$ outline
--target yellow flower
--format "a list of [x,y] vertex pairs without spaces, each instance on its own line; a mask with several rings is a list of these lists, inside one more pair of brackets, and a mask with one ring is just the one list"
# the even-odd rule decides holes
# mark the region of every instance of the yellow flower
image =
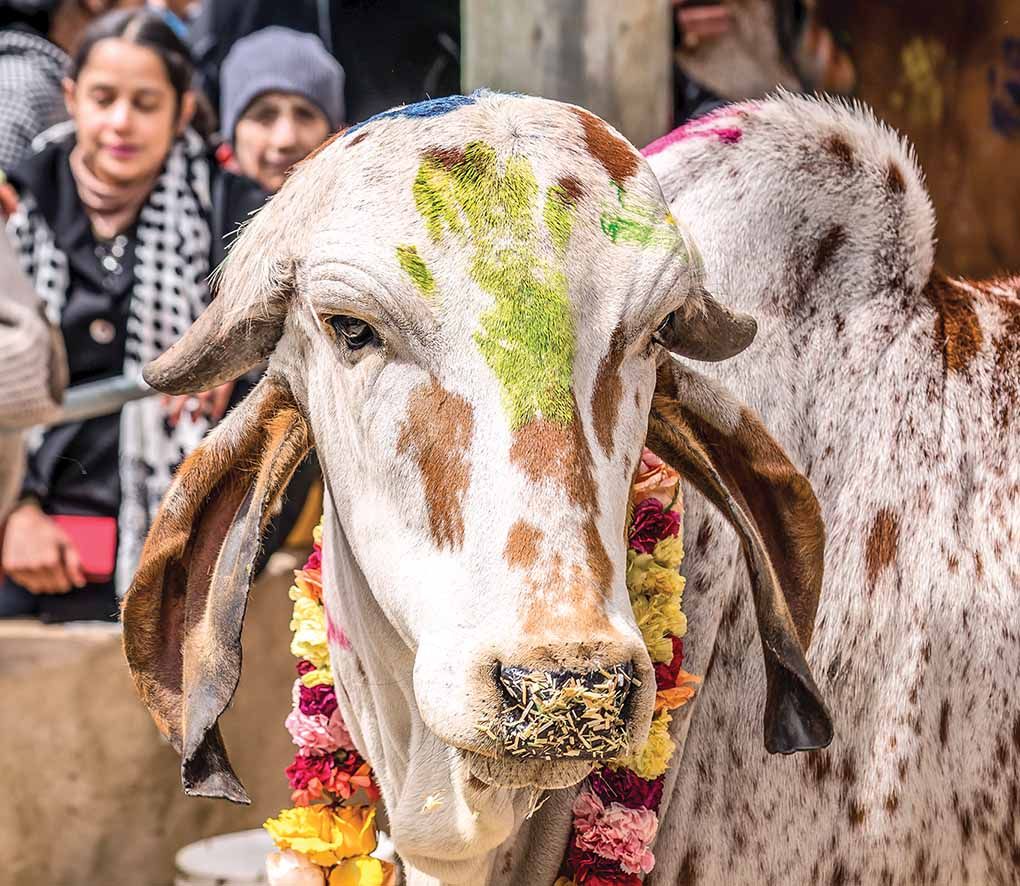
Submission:
[[655,565],[653,555],[645,554],[629,549],[627,554],[626,584],[631,595],[642,593],[647,571]]
[[637,624],[653,661],[664,663],[671,661],[673,652],[669,634],[682,637],[686,634],[687,626],[686,615],[681,611],[678,599],[660,595],[652,597],[641,595],[632,598],[632,607]]
[[321,547],[322,543],[322,519],[320,516],[320,520],[313,530],[313,539],[316,545]]
[[[308,857],[313,863],[325,866],[333,865],[354,857],[370,854],[376,848],[375,807],[344,807],[334,808],[321,804],[307,806],[283,810],[276,818],[267,820],[263,825],[280,849],[291,849]],[[361,881],[351,880],[355,884]]]
[[665,773],[675,749],[675,745],[669,733],[670,715],[668,711],[662,710],[653,718],[647,742],[637,753],[628,755],[613,761],[613,765],[631,770],[641,778],[652,780]]
[[334,678],[329,663],[317,669],[303,674],[300,678],[305,687],[312,688],[317,685],[334,685]]
[[646,571],[642,590],[649,595],[664,595],[676,599],[679,604],[685,587],[685,579],[673,568],[664,568],[658,565],[654,565]]
[[574,881],[565,877],[559,877],[555,882],[554,886],[576,886]]
[[295,657],[306,659],[319,669],[329,662],[324,611],[322,605],[300,594],[295,601],[293,617],[289,627],[294,633],[291,644],[291,652]]
[[682,534],[675,537],[668,536],[657,543],[654,548],[652,555],[655,561],[661,566],[676,569],[682,563],[684,552]]
[[328,886],[383,886],[388,874],[387,865],[375,858],[364,856],[346,860],[333,869],[329,876]]

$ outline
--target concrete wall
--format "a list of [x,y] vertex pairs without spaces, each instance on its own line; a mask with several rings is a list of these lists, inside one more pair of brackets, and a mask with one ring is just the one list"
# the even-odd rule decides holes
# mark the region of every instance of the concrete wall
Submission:
[[290,803],[283,770],[295,751],[282,722],[289,710],[295,660],[288,654],[291,601],[286,597],[297,555],[280,551],[253,590],[243,635],[244,663],[239,689],[221,724],[234,767],[253,799],[251,808],[185,796],[180,786],[178,757],[161,738],[135,694],[120,647],[120,631],[112,628],[44,626],[29,622],[0,622],[0,881],[9,886],[164,886],[173,882],[173,856],[180,847],[204,837],[258,826]]

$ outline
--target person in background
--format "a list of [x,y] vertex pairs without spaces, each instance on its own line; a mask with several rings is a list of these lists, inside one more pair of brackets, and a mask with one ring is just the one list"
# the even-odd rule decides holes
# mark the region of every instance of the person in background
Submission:
[[138,7],[144,0],[0,0],[0,141],[0,170],[9,170],[27,153],[34,137],[51,125],[66,119],[61,83],[70,54],[74,52],[86,27],[99,16],[118,7]]
[[[136,372],[179,338],[208,302],[207,276],[223,257],[225,235],[264,201],[264,193],[253,183],[219,169],[207,145],[191,128],[193,68],[187,48],[156,13],[141,10],[112,13],[91,25],[73,58],[64,88],[70,120],[41,135],[39,148],[10,173],[20,200],[7,228],[23,265],[66,342],[71,384]],[[130,582],[144,536],[175,467],[198,441],[225,401],[220,392],[196,398],[191,415],[176,420],[156,397],[129,402],[118,413],[49,428],[28,459],[21,497],[8,519],[1,551],[5,582],[0,588],[0,616],[32,615],[48,621],[116,618],[119,596]]]
[[344,70],[315,35],[274,26],[244,37],[233,46],[222,66],[220,88],[221,133],[241,173],[255,180],[271,194],[280,188],[290,167],[305,157],[331,134],[345,125]]
[[[345,127],[344,72],[317,36],[273,25],[242,38],[234,44],[221,69],[220,96],[221,134],[225,142],[219,155],[225,164],[256,181],[271,194],[281,187],[289,169],[320,145],[331,133]],[[297,544],[320,498],[318,487],[320,472],[314,454],[299,468],[292,479],[280,513],[274,518],[255,567],[258,573],[271,556],[289,537]],[[235,402],[248,391],[256,379],[240,379],[231,399]],[[318,518],[318,512],[311,519],[312,526]]]

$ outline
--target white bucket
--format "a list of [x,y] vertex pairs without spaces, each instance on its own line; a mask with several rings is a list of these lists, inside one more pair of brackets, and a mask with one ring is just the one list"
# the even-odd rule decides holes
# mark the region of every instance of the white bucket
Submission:
[[266,883],[265,858],[275,847],[268,833],[262,828],[249,830],[216,836],[193,843],[181,849],[175,856],[175,886],[249,886]]
[[[250,830],[216,836],[193,843],[179,850],[175,859],[175,886],[249,886],[266,883],[265,858],[275,847],[268,833],[262,828]],[[396,860],[392,842],[384,831],[378,833],[378,845],[374,856],[392,862]]]

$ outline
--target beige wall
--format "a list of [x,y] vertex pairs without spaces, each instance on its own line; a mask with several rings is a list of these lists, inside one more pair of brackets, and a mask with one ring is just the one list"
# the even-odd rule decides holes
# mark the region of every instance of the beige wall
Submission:
[[290,688],[294,678],[294,660],[288,652],[291,602],[286,598],[296,557],[286,552],[277,554],[252,593],[243,636],[244,664],[239,690],[221,725],[234,767],[253,800],[252,807],[238,807],[223,801],[187,798],[180,787],[178,757],[161,738],[135,695],[120,648],[120,633],[104,628],[43,626],[28,622],[0,622],[0,881],[11,886],[162,886],[173,882],[173,856],[180,847],[206,836],[254,827],[290,803],[283,768],[290,762],[294,748],[282,723],[290,707]]

